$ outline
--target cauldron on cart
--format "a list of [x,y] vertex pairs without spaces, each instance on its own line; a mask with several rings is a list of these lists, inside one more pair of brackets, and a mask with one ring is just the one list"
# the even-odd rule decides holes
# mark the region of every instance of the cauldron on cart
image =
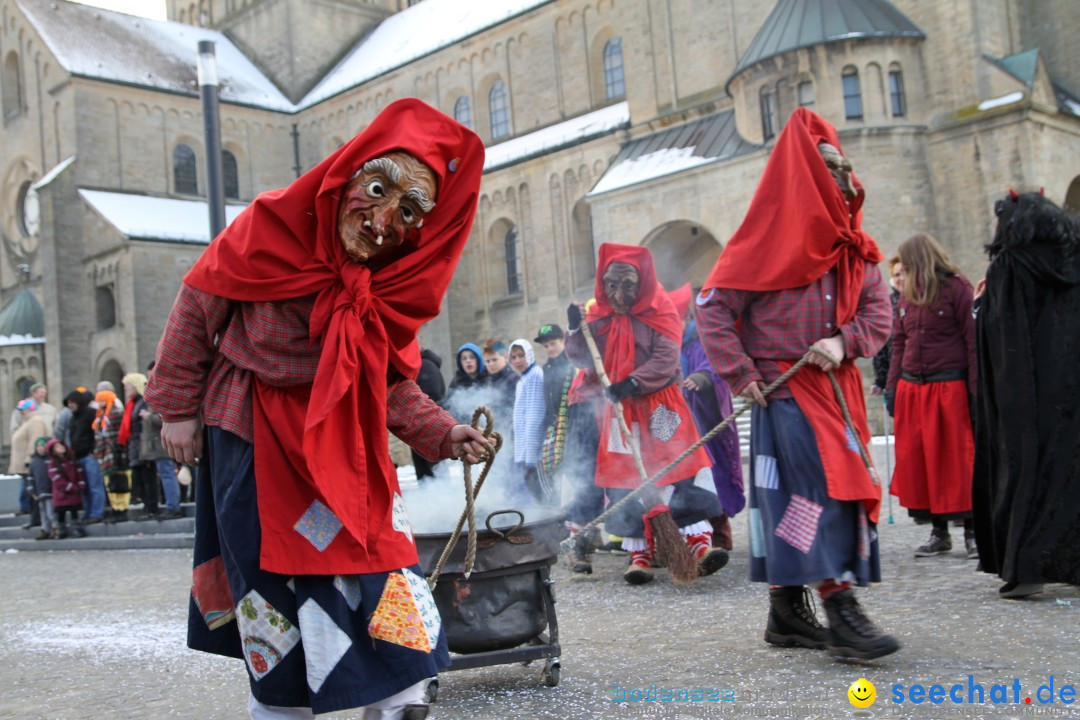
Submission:
[[[556,687],[560,679],[560,651],[551,566],[557,561],[560,543],[567,534],[559,511],[505,509],[488,513],[477,533],[477,549],[473,571],[467,579],[464,574],[467,541],[463,535],[448,558],[432,592],[441,616],[451,655],[450,671],[545,659],[541,680],[548,687]],[[432,574],[451,534],[415,533],[420,566],[428,576]],[[428,689],[428,701],[434,701],[437,691],[437,680]]]

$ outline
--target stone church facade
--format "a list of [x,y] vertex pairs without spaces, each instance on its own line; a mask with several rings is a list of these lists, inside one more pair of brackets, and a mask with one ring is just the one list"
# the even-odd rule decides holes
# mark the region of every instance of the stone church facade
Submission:
[[230,219],[260,192],[285,185],[365,126],[390,100],[413,95],[472,126],[486,142],[488,154],[476,223],[439,319],[424,330],[423,341],[448,359],[463,341],[533,336],[540,324],[563,320],[567,303],[592,295],[596,247],[607,241],[651,246],[665,283],[700,282],[743,217],[776,136],[792,109],[805,104],[832,122],[868,191],[864,225],[888,253],[915,231],[940,238],[973,278],[984,270],[981,248],[993,231],[992,203],[1010,188],[1043,189],[1056,202],[1080,209],[1080,3],[1063,0],[513,0],[491,3],[445,0],[168,0],[169,22],[150,21],[57,0],[0,0],[0,88],[2,94],[0,302],[29,288],[44,309],[44,375],[55,399],[72,387],[146,368],[182,276],[208,242],[202,126],[195,69],[196,40],[214,39],[222,81],[221,116]]

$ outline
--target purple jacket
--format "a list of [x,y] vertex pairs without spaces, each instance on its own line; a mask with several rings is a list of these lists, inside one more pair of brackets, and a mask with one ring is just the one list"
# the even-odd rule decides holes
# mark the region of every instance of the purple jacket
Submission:
[[[47,454],[49,458],[47,464],[49,478],[52,482],[53,504],[56,508],[76,506],[82,504],[82,493],[87,488],[84,472],[80,464],[72,459],[59,460],[52,455],[52,450],[55,445],[64,445],[61,441],[52,439],[47,446]],[[70,449],[67,456],[72,457]]]

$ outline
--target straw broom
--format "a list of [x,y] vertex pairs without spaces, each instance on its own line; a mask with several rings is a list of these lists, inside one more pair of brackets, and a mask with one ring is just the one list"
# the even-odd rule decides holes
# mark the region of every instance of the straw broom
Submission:
[[[661,503],[659,492],[654,488],[643,492],[641,498],[643,506],[655,508],[646,515],[650,526],[658,555],[667,566],[669,574],[677,584],[690,584],[700,575],[697,562],[683,537],[669,509]],[[631,449],[641,482],[647,484],[648,474],[643,463],[639,446],[625,419],[621,402],[614,402],[614,414],[624,440]],[[611,384],[594,338],[587,322],[582,318],[581,331],[593,360],[595,370],[605,391]]]

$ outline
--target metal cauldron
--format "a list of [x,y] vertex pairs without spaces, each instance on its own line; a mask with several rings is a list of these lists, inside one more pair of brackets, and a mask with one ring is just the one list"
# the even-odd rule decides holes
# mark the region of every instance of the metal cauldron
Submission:
[[[545,589],[536,569],[549,567],[557,561],[559,545],[566,533],[561,515],[553,513],[535,522],[527,522],[524,512],[514,509],[491,512],[485,519],[486,530],[478,531],[476,556],[473,572],[467,580],[463,575],[466,546],[464,533],[449,558],[432,593],[442,618],[450,650],[457,653],[472,653],[514,647],[537,637],[547,629],[548,620],[544,602]],[[451,535],[446,534],[416,534],[420,566],[430,575]]]
[[[448,559],[433,591],[433,595],[441,616],[450,651],[459,655],[452,659],[451,670],[547,658],[542,679],[550,687],[559,683],[558,631],[554,608],[555,596],[548,569],[557,561],[560,543],[566,534],[562,515],[553,511],[529,523],[521,510],[507,509],[489,513],[484,522],[486,529],[477,533],[477,552],[472,574],[467,580],[463,574],[467,542],[463,534]],[[427,575],[432,572],[451,534],[415,534],[420,564]]]

